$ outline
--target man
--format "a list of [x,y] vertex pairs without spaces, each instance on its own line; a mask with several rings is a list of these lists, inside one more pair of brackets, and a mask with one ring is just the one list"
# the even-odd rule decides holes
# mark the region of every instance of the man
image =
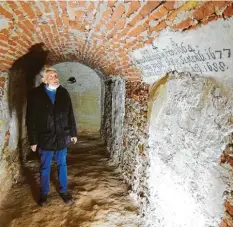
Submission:
[[39,148],[40,158],[40,196],[38,204],[42,206],[47,203],[47,196],[49,192],[50,174],[51,165],[53,156],[55,157],[58,171],[58,177],[60,186],[59,193],[65,203],[70,204],[72,203],[72,197],[67,191],[67,167],[66,162],[67,146],[70,142],[77,143],[77,131],[71,100],[69,94],[66,89],[61,86],[59,80],[56,70],[52,68],[49,68],[44,71],[42,81],[39,87],[34,88],[29,94],[28,98],[26,122],[28,131],[28,136],[32,151],[34,152]]

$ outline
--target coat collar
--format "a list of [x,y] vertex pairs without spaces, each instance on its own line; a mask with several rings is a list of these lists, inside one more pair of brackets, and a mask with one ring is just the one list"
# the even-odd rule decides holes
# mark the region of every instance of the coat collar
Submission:
[[48,100],[50,104],[55,105],[57,96],[59,94],[62,87],[61,85],[58,87],[56,92],[55,99],[55,103],[53,104],[47,93],[45,89],[47,88],[45,88],[46,84],[42,82],[39,86],[40,91],[47,100],[47,102]]
[[[39,86],[39,87],[44,89],[44,88],[46,85],[43,81]],[[61,88],[62,88],[61,84],[57,89],[57,90]]]

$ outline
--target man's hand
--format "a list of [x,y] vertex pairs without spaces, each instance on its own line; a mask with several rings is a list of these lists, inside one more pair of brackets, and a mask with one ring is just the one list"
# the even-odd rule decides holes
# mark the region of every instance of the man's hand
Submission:
[[37,145],[32,145],[31,148],[32,151],[35,152],[37,148]]
[[74,144],[77,142],[77,137],[72,137],[71,140]]

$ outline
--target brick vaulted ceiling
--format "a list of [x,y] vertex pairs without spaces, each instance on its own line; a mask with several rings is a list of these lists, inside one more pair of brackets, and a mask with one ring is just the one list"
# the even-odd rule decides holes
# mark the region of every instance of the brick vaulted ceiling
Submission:
[[5,71],[9,69],[14,61],[26,53],[31,46],[37,43],[44,43],[46,48],[50,51],[48,61],[53,64],[65,61],[77,61],[90,67],[101,70],[105,75],[116,74],[120,74],[130,79],[140,78],[140,73],[131,62],[129,53],[148,44],[159,35],[160,31],[167,28],[181,31],[189,29],[194,29],[202,24],[205,24],[220,17],[226,18],[233,16],[233,1],[166,1],[128,1],[123,1],[0,1],[0,70]]

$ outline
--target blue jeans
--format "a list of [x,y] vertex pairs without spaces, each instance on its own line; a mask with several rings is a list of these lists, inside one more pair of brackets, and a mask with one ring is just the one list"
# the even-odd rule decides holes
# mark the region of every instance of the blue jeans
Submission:
[[50,189],[50,174],[51,166],[53,155],[54,155],[57,166],[59,185],[60,185],[59,192],[63,193],[67,191],[67,166],[66,162],[67,148],[57,151],[47,151],[40,149],[40,193],[43,194],[48,194],[48,193]]

